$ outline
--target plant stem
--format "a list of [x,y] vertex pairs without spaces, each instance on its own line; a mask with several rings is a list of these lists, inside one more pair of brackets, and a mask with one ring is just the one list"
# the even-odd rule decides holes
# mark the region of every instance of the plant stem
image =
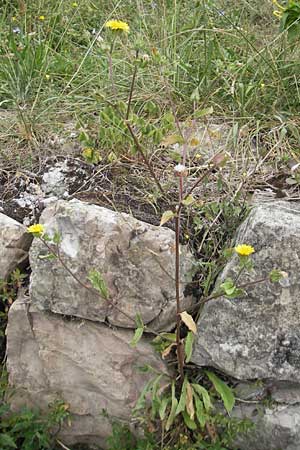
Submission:
[[113,68],[112,57],[115,41],[115,37],[111,43],[110,50],[108,54],[109,73],[109,77],[111,82],[114,99],[115,101],[117,97],[116,85],[115,87],[113,72]]
[[[62,266],[79,285],[90,292],[98,295],[101,299],[106,301],[109,305],[125,317],[133,323],[135,329],[136,323],[134,318],[133,318],[117,306],[112,299],[101,296],[99,292],[94,288],[89,286],[80,280],[77,276],[66,264],[60,254],[58,245],[56,245],[56,251],[54,251],[52,247],[42,238],[40,237],[41,242],[46,246],[50,253],[56,256]],[[145,331],[153,334],[157,336],[160,334],[145,325]]]
[[53,251],[53,249],[44,239],[40,238],[42,242],[50,252],[56,256],[62,266],[71,276],[79,285],[90,292],[94,294],[96,293],[102,300],[104,300],[117,310],[119,313],[123,315],[129,320],[135,324],[135,319],[133,318],[123,311],[117,306],[115,304],[111,299],[102,297],[97,290],[92,287],[89,286],[80,280],[80,279],[66,264],[60,254],[60,252],[58,246],[56,246],[56,251]]
[[[210,301],[218,298],[224,296],[224,292],[217,292],[217,293],[203,299],[193,305],[193,306],[188,310],[193,311],[199,307]],[[241,285],[237,286],[237,288],[242,289],[244,289],[250,286],[265,282],[269,280],[269,278],[268,276],[260,279],[248,282]]]
[[[129,118],[133,94],[137,75],[137,71],[138,67],[136,63],[135,65],[131,82],[130,91],[128,99],[127,110],[125,118],[125,123],[130,134],[135,144],[137,150],[141,156],[157,186],[162,194],[164,194],[164,191],[155,173],[153,168],[144,151],[131,125],[129,121]],[[138,49],[136,52],[136,59],[138,56]]]
[[[127,122],[128,121],[131,107],[132,98],[135,84],[137,72],[138,66],[137,68],[137,63],[135,63],[134,70],[131,83],[130,91],[128,99],[126,117],[125,116]],[[136,57],[135,55],[136,60],[137,60],[139,52],[140,51],[136,50]]]
[[181,380],[182,382],[184,378],[184,353],[183,344],[180,337],[181,319],[180,312],[181,314],[180,293],[180,205],[182,201],[183,189],[183,178],[181,175],[179,178],[179,204],[177,209],[177,213],[175,219],[175,276],[176,298],[176,334],[177,354],[178,368]]
[[126,125],[131,135],[136,147],[142,158],[144,162],[148,168],[151,175],[157,186],[162,194],[164,194],[165,193],[158,179],[150,162],[146,156],[144,151],[141,145],[138,140],[137,136],[135,134],[129,121],[125,121]]

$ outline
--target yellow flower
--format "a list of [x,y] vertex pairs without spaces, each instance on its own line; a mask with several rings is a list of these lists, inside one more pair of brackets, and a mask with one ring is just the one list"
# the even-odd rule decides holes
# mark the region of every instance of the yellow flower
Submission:
[[44,226],[41,224],[35,224],[33,225],[32,225],[27,228],[27,232],[32,234],[36,236],[41,236],[43,234],[44,230]]
[[17,20],[16,16],[13,16],[12,19],[13,22],[16,22]]
[[286,9],[281,5],[279,4],[278,0],[273,0],[273,4],[278,8],[282,10]]
[[235,247],[235,252],[240,256],[248,256],[255,252],[255,249],[250,245],[244,244],[240,244]]
[[273,0],[273,4],[279,9],[274,11],[273,10],[273,15],[281,19],[282,16],[285,9],[282,5],[281,6],[277,0]]
[[105,26],[106,28],[110,28],[113,31],[123,31],[127,33],[129,32],[129,25],[125,22],[117,20],[111,20],[107,22],[106,22]]
[[45,20],[45,16],[44,15],[40,15],[39,18],[39,20],[44,21]]
[[72,5],[72,7],[76,8],[77,6],[78,8],[78,3],[77,2],[73,2]]

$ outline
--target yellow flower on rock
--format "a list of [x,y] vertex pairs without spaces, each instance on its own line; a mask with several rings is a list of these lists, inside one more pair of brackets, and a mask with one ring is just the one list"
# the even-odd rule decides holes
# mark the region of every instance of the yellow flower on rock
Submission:
[[255,250],[251,245],[244,244],[240,244],[235,247],[235,252],[240,256],[249,256],[256,251]]
[[118,20],[111,20],[107,22],[106,21],[105,27],[108,28],[109,28],[113,31],[123,31],[127,33],[129,33],[130,27],[129,29],[129,25],[125,22]]
[[32,225],[27,228],[27,232],[32,234],[36,236],[41,236],[43,234],[44,230],[44,226],[41,224],[35,224],[33,225]]

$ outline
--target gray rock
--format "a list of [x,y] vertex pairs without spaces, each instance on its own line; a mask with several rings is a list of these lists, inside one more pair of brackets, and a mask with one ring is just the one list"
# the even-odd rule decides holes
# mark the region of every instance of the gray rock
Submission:
[[238,418],[251,419],[255,426],[252,430],[245,434],[239,434],[235,442],[236,446],[239,450],[300,450],[300,406],[279,405],[272,408],[266,408],[249,404],[243,404],[235,407],[233,415]]
[[5,215],[0,212],[0,280],[4,280],[21,264],[28,258],[28,252],[32,238],[26,231],[26,227],[16,221]]
[[278,403],[291,404],[289,405],[300,404],[300,385],[297,383],[288,382],[284,381],[274,382],[270,387],[270,392],[272,400]]
[[62,399],[68,404],[71,415],[71,426],[65,426],[60,434],[64,443],[72,445],[76,443],[92,443],[105,447],[105,438],[110,435],[111,430],[109,422],[102,414],[104,408],[111,418],[130,423],[132,410],[141,391],[151,375],[143,373],[137,369],[147,364],[158,371],[167,373],[166,367],[153,349],[147,337],[143,337],[137,347],[133,348],[128,345],[134,332],[127,330],[118,330],[110,328],[106,325],[89,321],[66,319],[61,316],[39,311],[32,307],[27,315],[24,298],[15,302],[10,309],[7,330],[7,366],[9,374],[9,384],[13,388],[10,400],[13,410],[18,410],[24,405],[46,410],[49,403],[57,399]]
[[42,190],[48,195],[56,196],[60,198],[68,191],[67,186],[66,177],[65,173],[67,169],[66,163],[64,162],[62,163],[58,163],[53,167],[48,170],[50,171],[43,173],[42,186]]
[[[108,209],[74,200],[68,202],[61,200],[50,206],[42,214],[41,220],[50,236],[57,229],[63,238],[60,245],[61,257],[77,278],[86,283],[89,271],[94,268],[101,272],[107,284],[111,297],[117,306],[132,318],[139,312],[144,322],[156,330],[167,330],[175,324],[176,316],[175,285],[174,278],[174,231],[140,222],[128,214],[114,212]],[[30,257],[32,272],[30,287],[30,293],[33,304],[40,309],[101,322],[106,320],[111,324],[124,327],[135,328],[134,322],[123,315],[115,308],[111,307],[95,293],[85,289],[69,274],[58,260],[39,259],[41,255],[49,252],[39,240],[35,240],[31,248]],[[182,264],[181,269],[182,276],[181,293],[183,308],[191,304],[191,299],[183,295],[185,284],[191,281],[192,256],[185,247],[181,247]]]
[[[272,269],[278,268],[288,275],[279,283],[273,284],[269,282],[257,284],[247,289],[247,296],[232,300],[223,297],[211,301],[206,304],[199,320],[199,330],[204,330],[199,335],[194,349],[193,362],[200,366],[211,365],[239,379],[253,379],[262,378],[266,379],[300,381],[300,280],[299,276],[300,266],[300,205],[286,202],[274,202],[255,207],[239,230],[236,242],[250,244],[257,250],[253,256],[254,268],[250,275],[243,276],[242,282],[250,282],[268,275]],[[220,277],[219,282],[230,276],[234,278],[237,273],[238,256],[235,256],[227,265]]]

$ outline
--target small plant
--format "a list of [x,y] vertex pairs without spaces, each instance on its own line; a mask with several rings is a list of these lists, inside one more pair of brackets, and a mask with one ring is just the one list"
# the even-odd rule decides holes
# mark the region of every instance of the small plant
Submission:
[[274,5],[279,9],[274,11],[274,15],[280,19],[280,23],[281,31],[287,31],[288,39],[293,42],[300,37],[300,2],[297,0],[288,0],[287,4],[281,5],[278,0],[273,0]]
[[1,449],[6,450],[14,449],[19,450],[42,450],[53,449],[55,442],[55,436],[59,431],[63,423],[69,416],[67,405],[61,401],[57,401],[50,406],[48,414],[44,415],[39,412],[25,408],[21,411],[17,413],[11,412],[8,403],[2,403],[0,407],[0,445]]

